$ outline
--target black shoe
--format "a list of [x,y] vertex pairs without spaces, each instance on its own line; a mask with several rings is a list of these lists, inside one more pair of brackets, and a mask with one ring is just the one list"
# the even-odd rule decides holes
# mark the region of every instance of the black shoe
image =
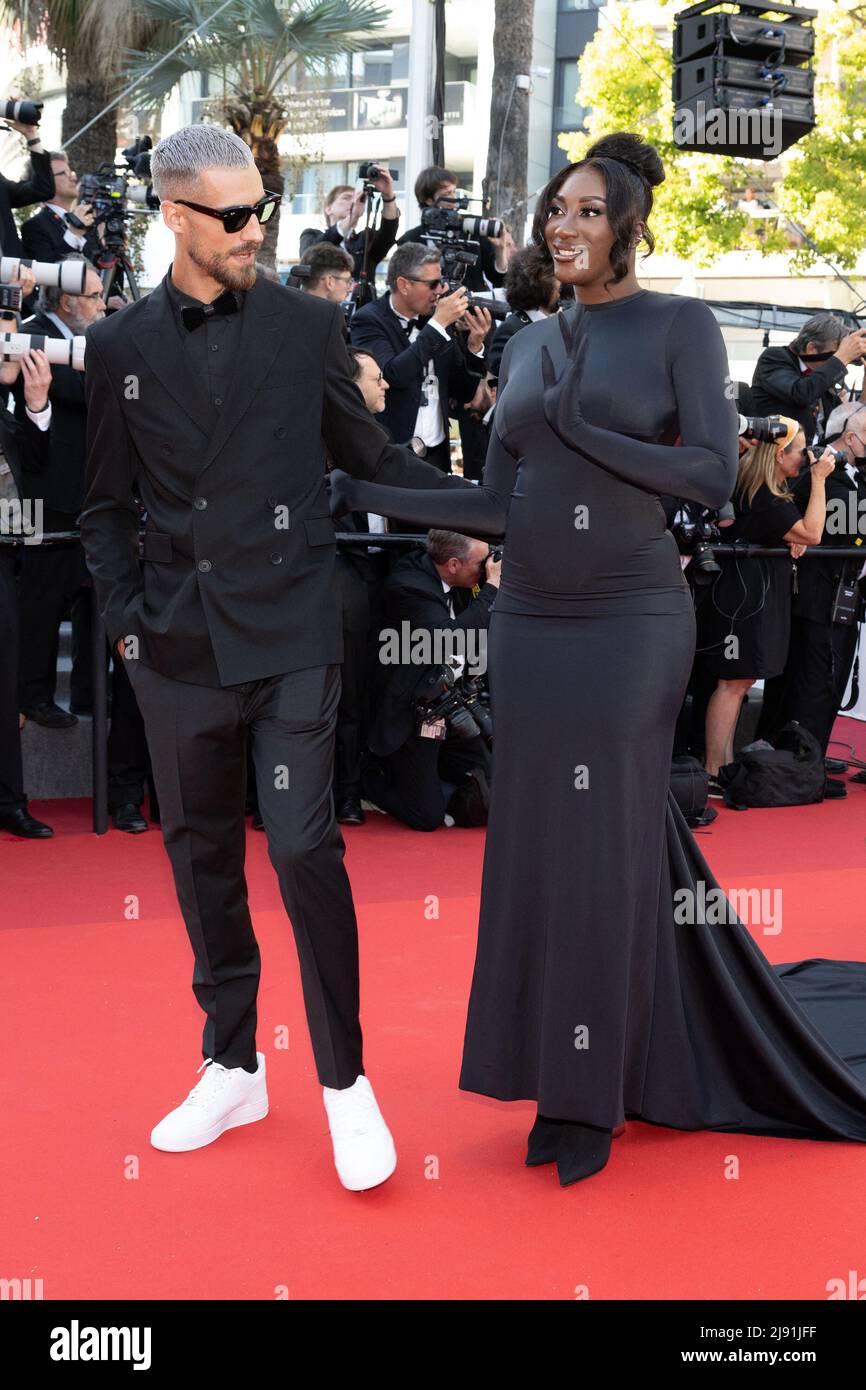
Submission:
[[142,815],[140,807],[133,803],[126,803],[113,812],[114,826],[119,830],[134,834],[142,833],[148,829],[148,824]]
[[561,1122],[548,1120],[539,1114],[528,1137],[528,1147],[525,1166],[537,1166],[554,1162],[556,1158],[562,1130]]
[[345,796],[336,806],[336,821],[341,824],[363,824],[366,818],[359,799],[351,796]]
[[488,781],[484,772],[479,768],[473,768],[466,775],[453,794],[448,804],[447,811],[453,818],[456,825],[466,828],[487,825],[490,793]]
[[70,713],[80,717],[93,718],[93,709],[92,705],[85,705],[74,702],[70,702]]
[[842,760],[831,757],[824,757],[824,768],[827,773],[843,773],[848,770],[849,764]]
[[866,770],[861,770],[848,779],[850,782],[862,784],[866,783]]
[[608,1161],[613,1131],[564,1121],[556,1159],[561,1187],[567,1186],[589,1177],[602,1169]]
[[31,816],[26,808],[19,808],[14,811],[0,814],[0,830],[4,830],[8,833],[25,838],[48,838],[53,836],[54,832],[50,826],[37,820]]
[[64,710],[54,702],[46,702],[37,706],[21,711],[26,717],[41,726],[48,728],[68,728],[78,723],[77,717],[72,713]]
[[824,784],[824,799],[841,799],[847,796],[847,787],[843,782],[827,777]]

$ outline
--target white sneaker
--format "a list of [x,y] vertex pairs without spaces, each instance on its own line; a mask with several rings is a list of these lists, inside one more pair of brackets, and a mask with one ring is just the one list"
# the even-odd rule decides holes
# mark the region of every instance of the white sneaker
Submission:
[[226,1130],[262,1119],[268,1114],[265,1055],[257,1051],[258,1071],[249,1073],[240,1067],[229,1069],[207,1058],[199,1069],[208,1068],[199,1083],[192,1089],[184,1102],[161,1120],[151,1133],[151,1143],[157,1149],[169,1152],[184,1152],[209,1145]]
[[363,1191],[385,1182],[396,1169],[397,1157],[393,1139],[381,1114],[369,1081],[365,1075],[359,1075],[352,1086],[344,1089],[322,1088],[333,1146],[335,1166],[342,1185],[350,1191]]

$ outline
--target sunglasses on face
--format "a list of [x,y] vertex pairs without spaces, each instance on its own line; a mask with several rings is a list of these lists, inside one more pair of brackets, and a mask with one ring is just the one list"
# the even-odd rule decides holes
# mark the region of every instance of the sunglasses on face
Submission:
[[424,277],[407,276],[403,277],[413,282],[427,285],[431,288],[437,288],[446,284],[446,280],[442,277],[438,277],[434,279],[429,279]]
[[255,205],[238,205],[222,209],[216,209],[183,199],[177,199],[173,201],[188,208],[221,220],[226,233],[232,233],[242,230],[254,214],[262,225],[266,224],[280,204],[282,195],[267,193]]

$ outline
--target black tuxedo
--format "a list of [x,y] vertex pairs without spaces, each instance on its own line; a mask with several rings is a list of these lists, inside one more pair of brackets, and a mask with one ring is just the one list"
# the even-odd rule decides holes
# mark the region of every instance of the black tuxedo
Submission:
[[[463,485],[391,445],[366,408],[351,375],[338,306],[260,278],[241,300],[239,314],[208,316],[190,337],[181,321],[183,295],[163,282],[152,294],[91,328],[87,346],[88,490],[80,528],[110,639],[135,638],[129,674],[144,718],[165,841],[195,959],[194,992],[206,1016],[202,1053],[227,1067],[255,1068],[256,1000],[261,961],[249,913],[244,873],[247,746],[254,764],[259,808],[296,943],[317,1070],[322,1085],[348,1088],[363,1069],[358,1006],[357,927],[331,789],[342,649],[341,610],[334,582],[335,543],[325,484],[325,449],[343,469],[359,477],[418,487]],[[211,395],[221,342],[233,345],[226,395]],[[139,495],[147,514],[142,563],[138,558]]]
[[468,360],[478,368],[474,373],[466,364],[461,349],[450,335],[446,336],[428,320],[410,344],[400,320],[391,307],[389,294],[357,311],[352,317],[350,331],[352,346],[369,351],[377,360],[389,385],[384,412],[377,416],[395,440],[410,440],[414,434],[428,362],[432,358],[439,385],[439,400],[446,439],[448,435],[448,403],[450,397],[464,403],[473,397],[484,369],[483,359],[470,356]]
[[[21,241],[24,255],[35,260],[54,263],[71,254],[80,254],[63,237],[68,227],[51,208],[46,206],[22,224]],[[92,261],[99,249],[98,235],[94,227],[85,232],[85,240],[80,253]],[[77,233],[77,229],[68,229]]]
[[18,183],[0,175],[0,252],[5,256],[19,257],[24,253],[12,210],[43,202],[54,196],[55,186],[49,153],[43,152],[31,152],[30,157],[31,166],[29,178]]
[[[19,614],[15,578],[15,548],[0,544],[0,716],[0,813],[5,814],[27,806],[23,785],[19,721],[18,667],[19,641]],[[34,473],[47,465],[49,454],[49,431],[41,431],[27,417],[19,422],[5,407],[6,388],[0,387],[0,446],[18,486],[23,467]]]
[[499,368],[505,348],[513,335],[532,322],[526,311],[513,311],[496,326],[489,348],[487,368],[489,374],[494,380],[498,379]]
[[788,346],[766,348],[756,363],[750,390],[751,415],[762,416],[778,413],[796,419],[806,433],[807,443],[811,443],[815,430],[815,420],[819,405],[823,407],[824,428],[831,412],[839,402],[839,387],[844,383],[847,367],[836,355],[812,367],[809,373],[802,372],[797,354]]

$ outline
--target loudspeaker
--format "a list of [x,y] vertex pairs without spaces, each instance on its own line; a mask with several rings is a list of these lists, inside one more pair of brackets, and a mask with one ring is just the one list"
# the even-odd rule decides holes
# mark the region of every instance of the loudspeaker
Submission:
[[673,97],[676,105],[711,87],[726,85],[742,88],[754,88],[757,93],[812,96],[814,88],[814,75],[810,70],[787,65],[774,69],[768,68],[764,62],[712,54],[695,60],[684,62],[674,69],[673,82]]
[[774,158],[814,128],[814,78],[809,65],[814,52],[814,34],[810,25],[818,12],[787,4],[763,3],[759,0],[735,0],[737,12],[720,12],[717,0],[702,0],[675,16],[672,92],[675,106],[674,141],[679,148],[763,160]]

